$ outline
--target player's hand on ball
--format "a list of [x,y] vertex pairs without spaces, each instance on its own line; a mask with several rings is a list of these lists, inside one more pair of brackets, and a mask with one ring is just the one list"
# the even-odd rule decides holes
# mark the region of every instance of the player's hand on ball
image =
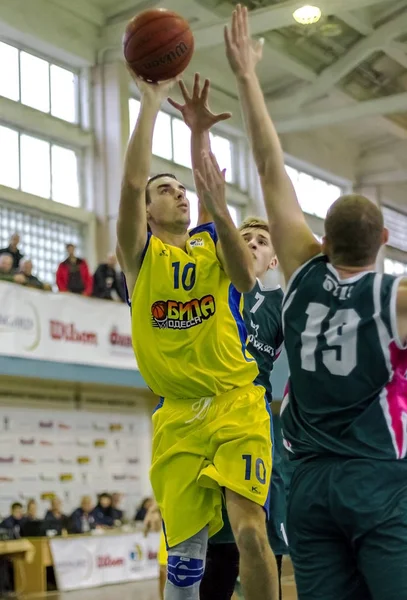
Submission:
[[177,81],[179,80],[180,76],[176,78],[161,82],[148,82],[137,76],[128,68],[129,73],[135,82],[142,96],[146,98],[150,102],[157,102],[160,106],[167,97],[170,90]]
[[250,34],[247,8],[237,4],[236,10],[233,10],[231,28],[225,27],[224,33],[226,49],[226,53],[230,66],[236,77],[245,77],[254,71],[257,64],[262,58],[264,39],[256,41],[251,39]]
[[221,121],[227,120],[231,117],[231,113],[227,112],[218,114],[214,114],[209,108],[208,101],[210,86],[210,81],[206,78],[202,90],[200,83],[200,74],[196,73],[194,79],[192,94],[190,94],[184,82],[179,80],[179,85],[185,104],[181,104],[168,97],[168,102],[175,108],[180,111],[187,126],[192,130],[204,131],[209,130],[212,126]]
[[223,216],[228,213],[226,198],[226,188],[225,177],[226,169],[221,170],[213,153],[209,153],[202,152],[202,170],[195,169],[195,180],[199,198],[203,201],[205,207],[212,217]]

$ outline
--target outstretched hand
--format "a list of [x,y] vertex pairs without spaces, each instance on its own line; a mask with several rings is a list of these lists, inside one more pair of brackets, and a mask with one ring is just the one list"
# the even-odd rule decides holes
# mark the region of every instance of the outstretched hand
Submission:
[[256,41],[251,39],[249,25],[248,12],[247,8],[238,4],[232,15],[232,19],[231,28],[225,27],[224,34],[226,49],[226,54],[231,68],[237,78],[245,77],[255,71],[256,64],[262,59],[264,40],[262,39]]
[[227,112],[215,114],[210,110],[208,103],[210,84],[209,80],[205,79],[202,89],[200,83],[200,74],[196,73],[194,79],[192,94],[190,94],[184,82],[179,80],[179,86],[185,103],[181,104],[168,97],[168,102],[175,108],[180,111],[187,126],[192,130],[207,131],[218,122],[226,120],[231,117],[231,113]]
[[226,198],[226,188],[225,177],[226,169],[221,170],[213,153],[202,152],[202,164],[200,169],[195,169],[195,179],[198,195],[200,199],[203,203],[206,210],[210,213],[213,218],[217,216],[223,216],[228,213]]

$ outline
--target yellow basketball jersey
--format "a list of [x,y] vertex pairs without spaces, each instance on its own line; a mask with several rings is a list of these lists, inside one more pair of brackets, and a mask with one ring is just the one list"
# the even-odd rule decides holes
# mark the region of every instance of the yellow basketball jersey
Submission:
[[216,254],[216,232],[213,224],[206,224],[191,230],[185,250],[165,244],[155,236],[149,235],[141,267],[131,299],[132,336],[133,346],[140,371],[147,384],[156,395],[173,398],[198,398],[217,395],[253,382],[259,372],[256,363],[246,348],[246,330],[241,313],[243,298],[231,283],[223,269]]

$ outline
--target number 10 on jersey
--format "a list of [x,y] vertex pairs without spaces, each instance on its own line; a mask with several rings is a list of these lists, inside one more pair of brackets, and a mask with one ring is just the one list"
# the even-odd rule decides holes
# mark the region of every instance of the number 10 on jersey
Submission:
[[185,291],[189,291],[193,288],[195,284],[196,274],[196,265],[193,263],[188,263],[182,268],[181,279],[180,276],[180,261],[172,263],[174,279],[174,289],[179,289],[181,282],[182,287]]

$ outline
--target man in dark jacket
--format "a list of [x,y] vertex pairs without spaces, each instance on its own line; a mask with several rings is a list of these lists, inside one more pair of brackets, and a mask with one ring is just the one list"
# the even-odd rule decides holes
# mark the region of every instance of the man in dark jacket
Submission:
[[56,282],[60,292],[69,292],[89,296],[92,294],[93,284],[93,278],[89,271],[88,265],[84,259],[75,256],[75,246],[72,244],[67,244],[66,248],[68,255],[67,259],[59,265],[56,275]]
[[115,254],[108,254],[106,263],[101,263],[96,270],[93,277],[93,296],[103,299],[113,300],[126,301],[122,278],[116,270],[117,260]]
[[10,254],[13,258],[13,269],[16,270],[18,269],[20,262],[24,255],[20,251],[18,247],[19,241],[20,243],[20,238],[19,234],[15,233],[11,236],[9,246],[0,250],[0,255],[4,253]]
[[23,285],[30,287],[44,290],[49,291],[52,289],[50,285],[45,283],[40,280],[34,275],[32,274],[33,264],[31,260],[27,259],[28,260],[22,260],[20,264],[20,275],[24,276],[24,280]]
[[93,509],[92,513],[91,513],[95,520],[96,525],[103,527],[114,527],[114,518],[112,506],[112,502],[110,494],[106,493],[102,493],[99,497],[97,506]]
[[96,527],[95,519],[92,513],[93,505],[92,500],[90,496],[83,496],[82,498],[80,507],[75,510],[72,514],[70,518],[69,528],[69,532],[75,534],[79,534],[88,532]]
[[20,537],[20,527],[22,522],[23,516],[23,507],[21,503],[16,502],[11,505],[11,514],[0,523],[0,528],[9,530],[16,539]]

